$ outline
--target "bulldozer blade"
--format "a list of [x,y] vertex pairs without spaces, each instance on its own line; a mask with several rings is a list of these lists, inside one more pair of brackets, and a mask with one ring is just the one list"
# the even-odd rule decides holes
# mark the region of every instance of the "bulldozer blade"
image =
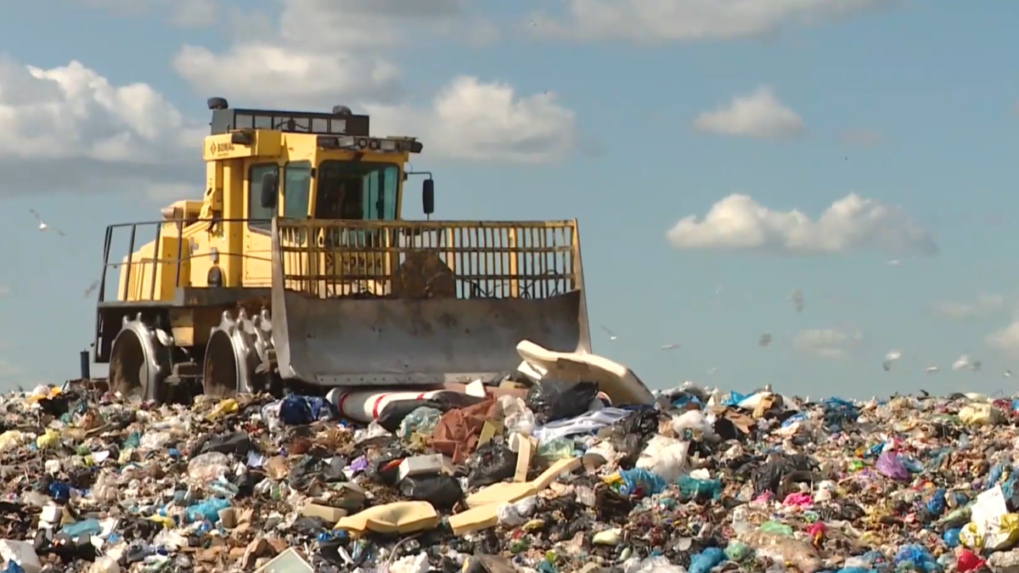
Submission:
[[323,299],[288,290],[273,290],[273,335],[281,377],[323,385],[348,386],[380,386],[429,385],[488,378],[515,370],[521,360],[515,348],[521,340],[530,340],[552,351],[590,353],[590,341],[582,291],[575,291],[549,298],[464,299],[446,298],[416,299]]

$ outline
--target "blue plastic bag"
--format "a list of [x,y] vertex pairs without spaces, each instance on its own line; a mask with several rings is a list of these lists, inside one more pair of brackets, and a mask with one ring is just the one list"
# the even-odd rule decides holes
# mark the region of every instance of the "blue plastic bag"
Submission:
[[644,495],[651,495],[660,493],[666,489],[667,485],[665,481],[660,477],[646,470],[638,468],[634,468],[629,470],[621,470],[619,474],[624,483],[622,493],[629,495],[634,494],[638,489],[642,491]]
[[689,573],[709,573],[711,569],[725,561],[726,557],[722,549],[715,547],[711,547],[696,555],[692,558],[690,566],[688,570]]
[[279,417],[283,423],[289,425],[304,425],[312,423],[320,419],[331,419],[337,416],[331,403],[321,397],[303,396],[291,394],[285,397],[280,407]]
[[920,545],[914,544],[909,544],[901,547],[897,552],[894,559],[896,566],[901,567],[912,568],[925,573],[931,573],[942,570],[941,566],[927,549]]

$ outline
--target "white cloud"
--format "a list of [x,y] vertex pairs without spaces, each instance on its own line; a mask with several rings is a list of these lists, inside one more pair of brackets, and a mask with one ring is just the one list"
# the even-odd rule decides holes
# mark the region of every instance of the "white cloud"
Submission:
[[92,7],[107,9],[119,15],[137,15],[144,14],[153,9],[168,14],[168,20],[172,24],[184,27],[198,28],[211,26],[217,22],[220,0],[76,0]]
[[823,358],[832,359],[841,359],[846,357],[860,346],[863,336],[861,332],[848,333],[838,329],[811,329],[801,331],[794,336],[792,342],[794,349]]
[[555,94],[547,93],[519,97],[510,85],[503,83],[484,83],[475,77],[457,77],[436,96],[430,107],[423,109],[406,106],[368,106],[377,134],[399,135],[408,131],[421,137],[425,144],[425,152],[435,156],[480,161],[500,161],[524,163],[541,163],[563,159],[575,149],[578,139],[574,112],[556,103]]
[[400,70],[391,58],[396,53],[409,49],[415,37],[423,33],[458,34],[468,43],[489,41],[497,31],[469,13],[470,0],[420,0],[411,4],[401,0],[284,0],[277,30],[272,30],[266,15],[234,12],[231,17],[235,24],[254,23],[254,35],[238,35],[238,42],[219,54],[201,46],[185,45],[172,61],[179,74],[207,96],[223,96],[239,107],[258,106],[326,111],[339,103],[370,115],[374,134],[420,136],[427,156],[470,160],[536,163],[565,158],[578,144],[574,113],[557,102],[554,93],[517,94],[511,85],[499,82],[487,83],[471,76],[456,77],[424,104],[429,94],[420,95],[402,86]]
[[985,318],[994,315],[1004,308],[1006,301],[1004,295],[994,294],[980,294],[975,301],[965,303],[949,301],[942,301],[935,303],[932,307],[932,311],[946,318],[957,320],[964,320],[978,318]]
[[577,40],[625,40],[637,42],[719,40],[761,36],[775,33],[784,25],[791,22],[810,23],[853,13],[869,8],[890,5],[897,0],[566,0],[568,17],[562,21],[540,15],[535,17],[540,32],[546,35]]
[[[0,58],[0,167],[5,174],[4,194],[60,190],[94,191],[126,182],[179,180],[182,163],[193,163],[201,147],[202,126],[189,122],[159,93],[147,84],[113,85],[105,78],[77,61],[48,70],[22,65],[8,58]],[[198,164],[196,174],[201,177],[201,168]]]
[[854,193],[835,202],[815,220],[798,210],[775,211],[761,205],[747,195],[733,194],[714,204],[703,218],[692,215],[683,218],[666,234],[673,247],[680,249],[759,250],[795,254],[818,254],[870,249],[931,255],[938,250],[932,238],[898,207],[888,206],[875,199],[865,199]]
[[693,121],[693,126],[696,130],[717,135],[762,138],[778,138],[791,137],[801,134],[805,128],[799,115],[779,101],[770,87],[762,86],[749,95],[733,97],[728,105],[719,106],[716,110],[702,113]]
[[397,94],[399,73],[395,65],[380,57],[343,51],[321,52],[264,43],[235,45],[226,53],[216,54],[203,47],[187,45],[174,57],[173,64],[178,73],[195,86],[205,90],[207,96],[220,95],[243,102],[243,106],[263,105],[272,108],[316,109],[327,112],[335,104],[349,105],[356,100],[390,100]]
[[985,340],[986,344],[991,348],[1013,357],[1019,357],[1019,320],[1015,320],[1010,325],[1003,329],[990,333]]
[[866,129],[854,129],[844,132],[840,139],[843,144],[850,147],[873,148],[881,145],[884,141],[883,136],[877,131]]

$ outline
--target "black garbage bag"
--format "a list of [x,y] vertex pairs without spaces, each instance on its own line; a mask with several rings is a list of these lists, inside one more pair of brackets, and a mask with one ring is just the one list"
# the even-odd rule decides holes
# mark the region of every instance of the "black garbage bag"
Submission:
[[646,441],[658,434],[660,423],[660,415],[659,411],[652,408],[644,408],[634,411],[618,423],[623,432],[627,434],[634,434],[639,436]]
[[480,446],[471,456],[468,462],[471,468],[468,480],[470,487],[480,487],[497,483],[514,476],[516,467],[516,454],[507,447],[493,442]]
[[202,442],[199,454],[214,452],[222,453],[226,455],[235,454],[241,457],[246,456],[253,446],[249,435],[245,432],[236,432],[234,433],[210,437]]
[[773,456],[764,464],[753,471],[751,477],[754,487],[756,497],[767,491],[777,494],[784,478],[789,474],[800,471],[811,471],[819,468],[819,464],[814,460],[804,455],[790,455],[781,454]]
[[549,422],[576,417],[587,412],[592,401],[596,398],[598,391],[598,385],[594,382],[584,382],[572,383],[553,380],[539,382],[529,390],[526,399],[526,404],[543,422]]
[[403,497],[418,501],[426,501],[438,509],[452,509],[464,496],[460,483],[456,478],[446,475],[423,475],[421,476],[408,476],[399,482],[400,491]]

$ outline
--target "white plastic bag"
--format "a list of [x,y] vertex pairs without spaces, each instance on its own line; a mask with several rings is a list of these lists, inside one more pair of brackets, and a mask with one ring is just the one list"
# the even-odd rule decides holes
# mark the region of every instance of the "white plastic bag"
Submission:
[[501,505],[497,509],[496,513],[499,524],[511,527],[516,527],[525,523],[534,512],[537,506],[537,498],[534,496],[529,496],[514,503]]
[[687,468],[689,448],[689,442],[685,442],[662,435],[657,435],[650,440],[636,463],[636,467],[649,471],[657,475],[667,482],[672,483],[679,479]]

